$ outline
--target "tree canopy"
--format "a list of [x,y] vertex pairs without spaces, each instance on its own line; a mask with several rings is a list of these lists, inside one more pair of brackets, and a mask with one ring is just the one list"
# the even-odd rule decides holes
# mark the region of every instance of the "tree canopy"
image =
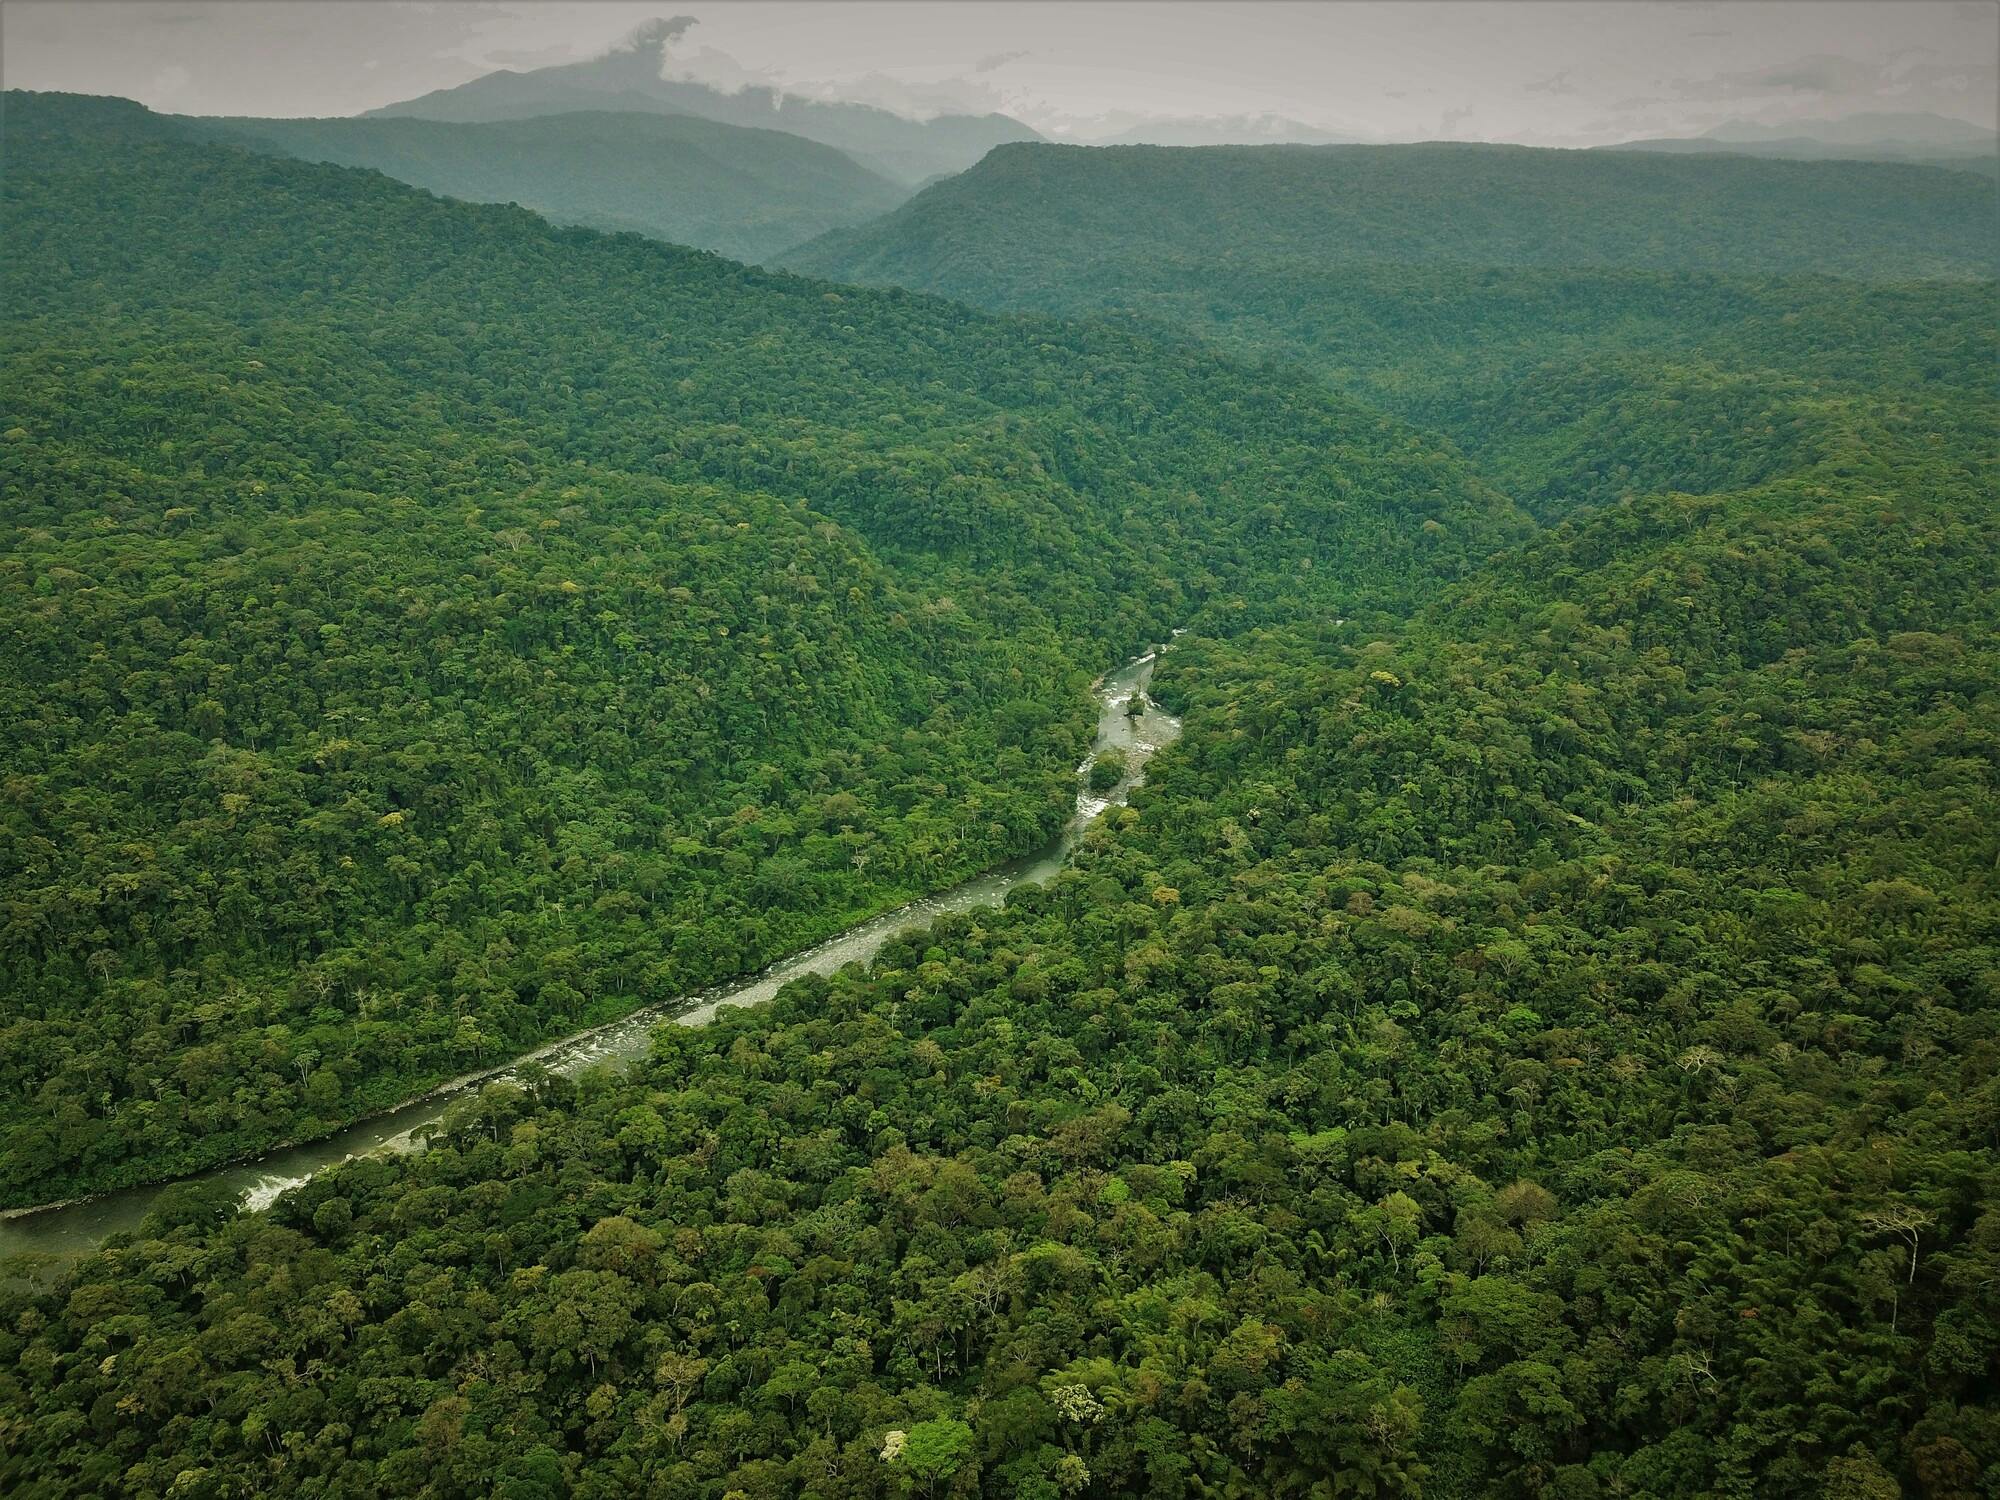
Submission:
[[[111,1177],[106,1136],[157,1173],[264,1098],[338,1113],[411,1048],[611,1009],[667,963],[726,965],[841,914],[1030,837],[1077,766],[1083,681],[1114,652],[1186,625],[1150,683],[1186,731],[1053,879],[891,940],[876,958],[700,1028],[664,1027],[632,1070],[494,1085],[454,1108],[426,1152],[343,1163],[255,1214],[188,1190],[91,1256],[0,1277],[0,1481],[11,1495],[770,1497],[1987,1496],[2000,1466],[2000,535],[1991,385],[1975,378],[1995,288],[1577,270],[1571,323],[1562,276],[1495,276],[1485,313],[1537,367],[1473,455],[1279,362],[1250,370],[1192,336],[975,313],[919,295],[837,288],[415,194],[373,177],[150,135],[144,116],[64,103],[26,148],[9,109],[8,501],[7,921],[14,1190]],[[1479,399],[1444,340],[1375,366],[1470,425]],[[1416,320],[1425,283],[1478,312],[1477,268],[1367,283]],[[740,925],[699,926],[694,890]]]

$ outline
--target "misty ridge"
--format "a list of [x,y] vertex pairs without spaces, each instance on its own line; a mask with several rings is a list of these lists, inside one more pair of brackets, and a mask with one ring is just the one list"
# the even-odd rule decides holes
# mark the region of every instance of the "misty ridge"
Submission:
[[[1034,128],[999,111],[967,115],[942,107],[949,89],[910,93],[896,109],[840,98],[835,83],[803,87],[765,81],[726,53],[690,43],[697,19],[686,15],[643,22],[595,57],[525,69],[502,69],[349,119],[218,119],[195,126],[257,148],[381,171],[406,183],[470,202],[517,202],[560,222],[684,243],[754,263],[788,259],[810,266],[822,235],[869,223],[914,195],[969,170],[997,147],[1045,140]],[[1698,137],[1638,139],[1600,149],[1636,154],[1745,156],[1818,161],[1888,161],[1944,167],[2000,179],[2000,144],[1992,130],[1936,114],[1868,111],[1775,126],[1730,120]],[[1382,145],[1363,134],[1317,127],[1269,110],[1261,114],[1167,117],[1122,123],[1114,113],[1086,127],[1092,144],[1109,146]],[[1765,254],[1739,212],[1757,213],[1816,189],[1795,178],[1764,198],[1754,173],[1738,178],[1745,202],[1696,207],[1701,197],[1729,180],[1712,176],[1650,179],[1636,166],[1625,173],[1630,192],[1674,194],[1652,255],[1663,266],[1696,253],[1666,245],[1680,233],[1671,216],[1708,212],[1724,230],[1712,253],[1723,254],[1731,226],[1750,255]],[[1544,151],[1548,221],[1522,219],[1512,257],[1533,256],[1538,236],[1555,245],[1593,218],[1582,206],[1610,180],[1604,173]],[[1491,208],[1479,199],[1483,174],[1524,170],[1496,157],[1465,165],[1452,215],[1494,221],[1528,206],[1516,190]],[[1354,167],[1322,162],[1302,170],[1242,157],[1224,172],[1245,185],[1260,172],[1324,173],[1326,192]],[[1431,171],[1434,158],[1387,151],[1380,172]],[[1399,260],[1405,252],[1363,237],[1344,252],[1355,258]],[[1014,60],[1007,54],[981,61],[979,71],[992,77]],[[1614,229],[1599,256],[1630,257]],[[1188,199],[1223,217],[1242,206]],[[1920,244],[1909,270],[1922,275],[1931,263]],[[1899,205],[1854,206],[1901,219]],[[1793,218],[1790,233],[1809,238],[1810,221]],[[1213,232],[1227,236],[1231,221],[1217,216]],[[1694,238],[1710,240],[1715,225],[1703,223]],[[1913,221],[1904,231],[1919,241],[1925,230]]]
[[965,169],[996,143],[1039,138],[1029,127],[1002,116],[941,115],[919,120],[868,105],[810,99],[748,82],[726,89],[674,75],[670,46],[694,24],[690,17],[645,22],[622,44],[591,60],[527,71],[490,73],[469,83],[370,112],[371,117],[486,122],[593,109],[688,115],[750,128],[776,128],[841,149],[863,165],[907,184]]
[[1947,6],[720,6],[639,24],[592,7],[8,6],[0,158],[0,1492],[12,1497],[774,1500],[1616,1500],[1980,1500],[2000,1484],[2000,178],[1990,10]]

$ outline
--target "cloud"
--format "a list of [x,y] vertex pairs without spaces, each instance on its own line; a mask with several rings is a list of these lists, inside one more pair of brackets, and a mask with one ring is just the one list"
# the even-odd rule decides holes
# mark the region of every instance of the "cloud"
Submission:
[[787,92],[804,97],[862,102],[913,118],[928,119],[943,114],[983,114],[1007,111],[1011,96],[976,75],[959,75],[928,79],[902,78],[877,71],[832,81],[794,82],[786,85]]
[[1806,95],[1860,99],[1892,96],[1935,85],[1959,91],[1970,86],[1976,75],[1989,72],[1969,66],[1910,62],[1917,57],[1931,54],[1928,48],[1906,48],[1884,61],[1870,64],[1835,54],[1813,55],[1756,69],[1720,73],[1704,79],[1679,79],[1669,86],[1676,97],[1692,100],[1735,100]]
[[1936,60],[1936,48],[1904,47],[1876,61],[1863,62],[1844,55],[1819,53],[1754,68],[1721,72],[1706,77],[1657,80],[1651,97],[1623,100],[1611,107],[1622,112],[1681,107],[1690,127],[1717,124],[1736,117],[1774,124],[1800,119],[1882,111],[1934,113],[1992,121],[2000,78],[1990,66]]
[[698,18],[682,15],[669,18],[653,18],[641,23],[610,49],[614,52],[664,51],[698,23]]
[[1531,93],[1544,93],[1553,95],[1572,94],[1578,92],[1575,86],[1570,80],[1570,70],[1564,69],[1548,78],[1525,84],[1524,91]]
[[1850,59],[1834,56],[1821,56],[1745,73],[1724,75],[1719,81],[1742,92],[1805,92],[1829,94],[1865,91],[1876,71]]
[[978,61],[971,70],[975,75],[993,72],[1009,63],[1031,57],[1032,53],[1025,50],[1015,50],[990,55]]
[[1447,138],[1455,135],[1460,124],[1474,115],[1476,111],[1471,107],[1448,107],[1441,116],[1440,135]]

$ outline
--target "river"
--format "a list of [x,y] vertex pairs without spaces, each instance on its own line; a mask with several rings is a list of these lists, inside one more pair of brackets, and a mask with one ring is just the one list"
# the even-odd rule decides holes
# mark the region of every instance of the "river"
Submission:
[[[1109,806],[1124,804],[1151,754],[1179,736],[1180,722],[1146,698],[1141,716],[1128,716],[1128,705],[1149,683],[1156,656],[1150,652],[1109,673],[1095,687],[1100,717],[1093,752],[1080,769],[1076,812],[1059,836],[1041,849],[848,929],[818,946],[781,961],[754,978],[656,1007],[554,1042],[498,1067],[450,1081],[392,1111],[354,1124],[328,1137],[194,1175],[182,1181],[219,1182],[236,1190],[247,1208],[261,1209],[331,1165],[372,1153],[418,1151],[452,1102],[495,1080],[511,1077],[522,1063],[535,1060],[553,1072],[574,1075],[591,1067],[643,1058],[654,1030],[662,1024],[703,1025],[724,1006],[753,1006],[770,1000],[785,983],[809,973],[827,974],[873,957],[888,939],[943,915],[999,903],[1011,887],[1046,880],[1062,867],[1086,827]],[[112,1234],[135,1230],[166,1183],[116,1190],[62,1205],[0,1217],[0,1257],[31,1251],[69,1257],[87,1252]],[[1120,749],[1128,760],[1126,776],[1101,795],[1089,791],[1089,770],[1100,753]]]

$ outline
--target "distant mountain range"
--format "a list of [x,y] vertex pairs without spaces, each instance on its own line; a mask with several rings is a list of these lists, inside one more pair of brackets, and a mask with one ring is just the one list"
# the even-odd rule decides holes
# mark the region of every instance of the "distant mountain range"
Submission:
[[1504,491],[1547,520],[1643,491],[1709,493],[1761,483],[1793,454],[1834,451],[1840,381],[1858,411],[1893,387],[1960,409],[1956,421],[1972,446],[1991,439],[1977,412],[1990,403],[1996,188],[1969,174],[1887,162],[1764,160],[1738,154],[1691,157],[1479,145],[1434,144],[1348,147],[1101,148],[1011,145],[870,224],[838,231],[779,258],[784,266],[842,282],[909,287],[993,311],[1142,319],[1246,356],[1312,369],[1340,389],[1458,443]]
[[1269,113],[1257,115],[1171,118],[1144,122],[1107,137],[1089,142],[1094,145],[1127,145],[1192,146],[1295,144],[1325,145],[1358,143],[1358,137],[1336,133],[1284,116]]
[[1896,161],[2000,173],[2000,134],[1967,121],[1926,113],[1863,113],[1845,117],[1767,124],[1734,120],[1698,136],[1642,139],[1600,149],[1678,154],[1733,154],[1804,160],[1838,159]]
[[997,144],[1042,139],[1033,129],[1005,115],[944,115],[920,121],[869,105],[809,100],[761,86],[731,92],[692,80],[665,78],[671,27],[662,22],[640,28],[629,43],[595,59],[522,72],[498,71],[463,84],[369,112],[371,118],[415,118],[464,123],[491,122],[562,113],[610,111],[686,115],[743,127],[781,130],[840,149],[881,175],[911,185],[969,168]]
[[1842,117],[1769,124],[1733,120],[1706,133],[1712,139],[1752,143],[1809,138],[1832,144],[1866,144],[1896,141],[1934,149],[1993,150],[1996,132],[1968,121],[1930,113],[1904,112],[1866,112]]
[[395,179],[464,201],[518,203],[555,221],[614,231],[629,230],[753,263],[826,231],[884,214],[908,196],[907,188],[832,147],[782,131],[741,127],[686,115],[598,111],[547,115],[486,123],[458,123],[412,118],[184,120],[198,134],[301,159],[375,169]]

